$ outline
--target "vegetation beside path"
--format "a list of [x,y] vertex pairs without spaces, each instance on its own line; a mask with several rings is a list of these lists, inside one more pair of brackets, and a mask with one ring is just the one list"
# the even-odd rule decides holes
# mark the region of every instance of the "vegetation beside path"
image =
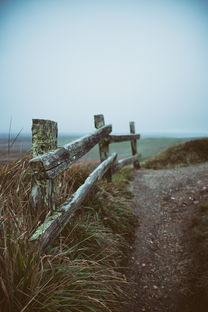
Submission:
[[149,158],[142,163],[142,167],[148,169],[166,169],[182,167],[204,162],[208,161],[208,138],[203,138],[201,139],[193,140],[173,146]]
[[[7,165],[0,168],[0,275],[0,311],[5,312],[22,312],[49,311],[92,312],[119,311],[122,304],[126,299],[124,289],[127,282],[123,273],[123,267],[125,263],[125,255],[128,254],[129,242],[132,238],[132,230],[135,220],[134,214],[127,204],[131,196],[126,186],[133,175],[131,168],[125,168],[118,174],[114,176],[113,182],[108,184],[104,181],[98,182],[93,191],[88,197],[76,215],[48,252],[40,257],[38,253],[38,244],[27,241],[37,226],[39,218],[44,219],[45,212],[31,214],[30,198],[31,186],[31,175],[29,167],[29,157],[27,156],[18,161]],[[82,184],[93,168],[93,164],[80,163],[73,166],[60,177],[60,195],[56,202],[58,206]]]

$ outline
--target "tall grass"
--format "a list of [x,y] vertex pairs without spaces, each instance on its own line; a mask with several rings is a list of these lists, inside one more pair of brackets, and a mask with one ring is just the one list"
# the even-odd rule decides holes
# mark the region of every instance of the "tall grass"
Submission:
[[[85,201],[82,207],[45,255],[40,255],[38,243],[29,242],[28,239],[36,227],[39,221],[39,215],[31,213],[30,199],[31,185],[31,174],[28,162],[29,155],[20,160],[0,168],[0,307],[0,311],[5,312],[55,311],[90,312],[120,311],[120,307],[125,299],[123,288],[126,283],[122,268],[124,256],[128,249],[128,243],[131,236],[135,218],[133,213],[128,206],[127,202],[130,195],[127,189],[127,182],[131,176],[131,169],[126,169],[120,174],[114,177],[114,182],[109,184],[104,181],[98,183]],[[92,168],[78,163],[65,172],[59,179],[60,190],[56,205],[61,203],[82,184]]]

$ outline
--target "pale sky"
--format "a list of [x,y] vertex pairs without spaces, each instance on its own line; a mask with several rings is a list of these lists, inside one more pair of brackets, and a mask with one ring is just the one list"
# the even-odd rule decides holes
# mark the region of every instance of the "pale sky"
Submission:
[[1,113],[0,132],[8,132],[10,118],[13,118],[12,130],[17,131],[23,128],[23,132],[30,132],[32,118],[50,119],[58,122],[60,132],[86,133],[93,130],[93,115],[103,113],[107,123],[112,123],[115,132],[129,132],[129,120],[136,121],[136,132],[203,132],[208,134],[208,1],[198,0],[108,0],[0,0],[0,97]]

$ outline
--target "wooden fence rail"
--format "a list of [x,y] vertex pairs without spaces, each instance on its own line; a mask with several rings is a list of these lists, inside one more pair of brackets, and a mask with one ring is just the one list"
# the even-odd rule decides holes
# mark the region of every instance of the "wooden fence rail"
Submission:
[[[124,166],[134,164],[134,168],[139,168],[139,156],[137,152],[136,143],[140,136],[135,133],[135,126],[133,134],[127,135],[110,135],[112,129],[112,125],[105,126],[104,115],[94,115],[96,131],[90,135],[85,136],[71,143],[65,144],[62,148],[57,148],[57,125],[54,121],[34,119],[32,128],[33,156],[30,162],[31,167],[33,171],[33,184],[31,196],[33,209],[45,209],[50,212],[50,216],[46,217],[45,221],[38,227],[30,239],[32,241],[38,240],[41,252],[45,251],[61,232],[84,200],[97,181],[103,177],[107,178],[107,181],[111,181],[111,175]],[[56,183],[56,177],[84,155],[97,144],[99,144],[99,148],[101,163],[89,176],[86,180],[68,200],[58,208],[55,207]],[[113,142],[121,142],[123,141],[130,141],[131,143],[133,156],[120,160],[116,161],[117,157],[116,152],[109,156],[109,144]]]
[[64,144],[64,147],[59,148],[53,151],[49,151],[49,152],[34,158],[30,161],[31,166],[36,173],[40,175],[45,176],[45,178],[53,179],[68,168],[71,165],[83,156],[93,147],[109,134],[112,130],[112,125],[104,126],[92,134],[81,138],[71,143]]

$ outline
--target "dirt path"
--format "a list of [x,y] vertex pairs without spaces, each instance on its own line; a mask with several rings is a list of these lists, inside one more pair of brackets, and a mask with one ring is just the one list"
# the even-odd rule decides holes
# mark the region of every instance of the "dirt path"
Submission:
[[191,290],[188,283],[189,276],[192,269],[190,230],[191,219],[195,213],[198,205],[204,202],[208,202],[208,163],[178,169],[164,170],[139,170],[136,174],[132,187],[134,195],[133,204],[138,215],[139,223],[136,234],[135,245],[131,257],[131,270],[128,275],[128,280],[134,283],[129,290],[135,301],[131,301],[125,311],[132,312],[148,311],[154,312],[158,311],[162,312],[191,311],[190,307]]

